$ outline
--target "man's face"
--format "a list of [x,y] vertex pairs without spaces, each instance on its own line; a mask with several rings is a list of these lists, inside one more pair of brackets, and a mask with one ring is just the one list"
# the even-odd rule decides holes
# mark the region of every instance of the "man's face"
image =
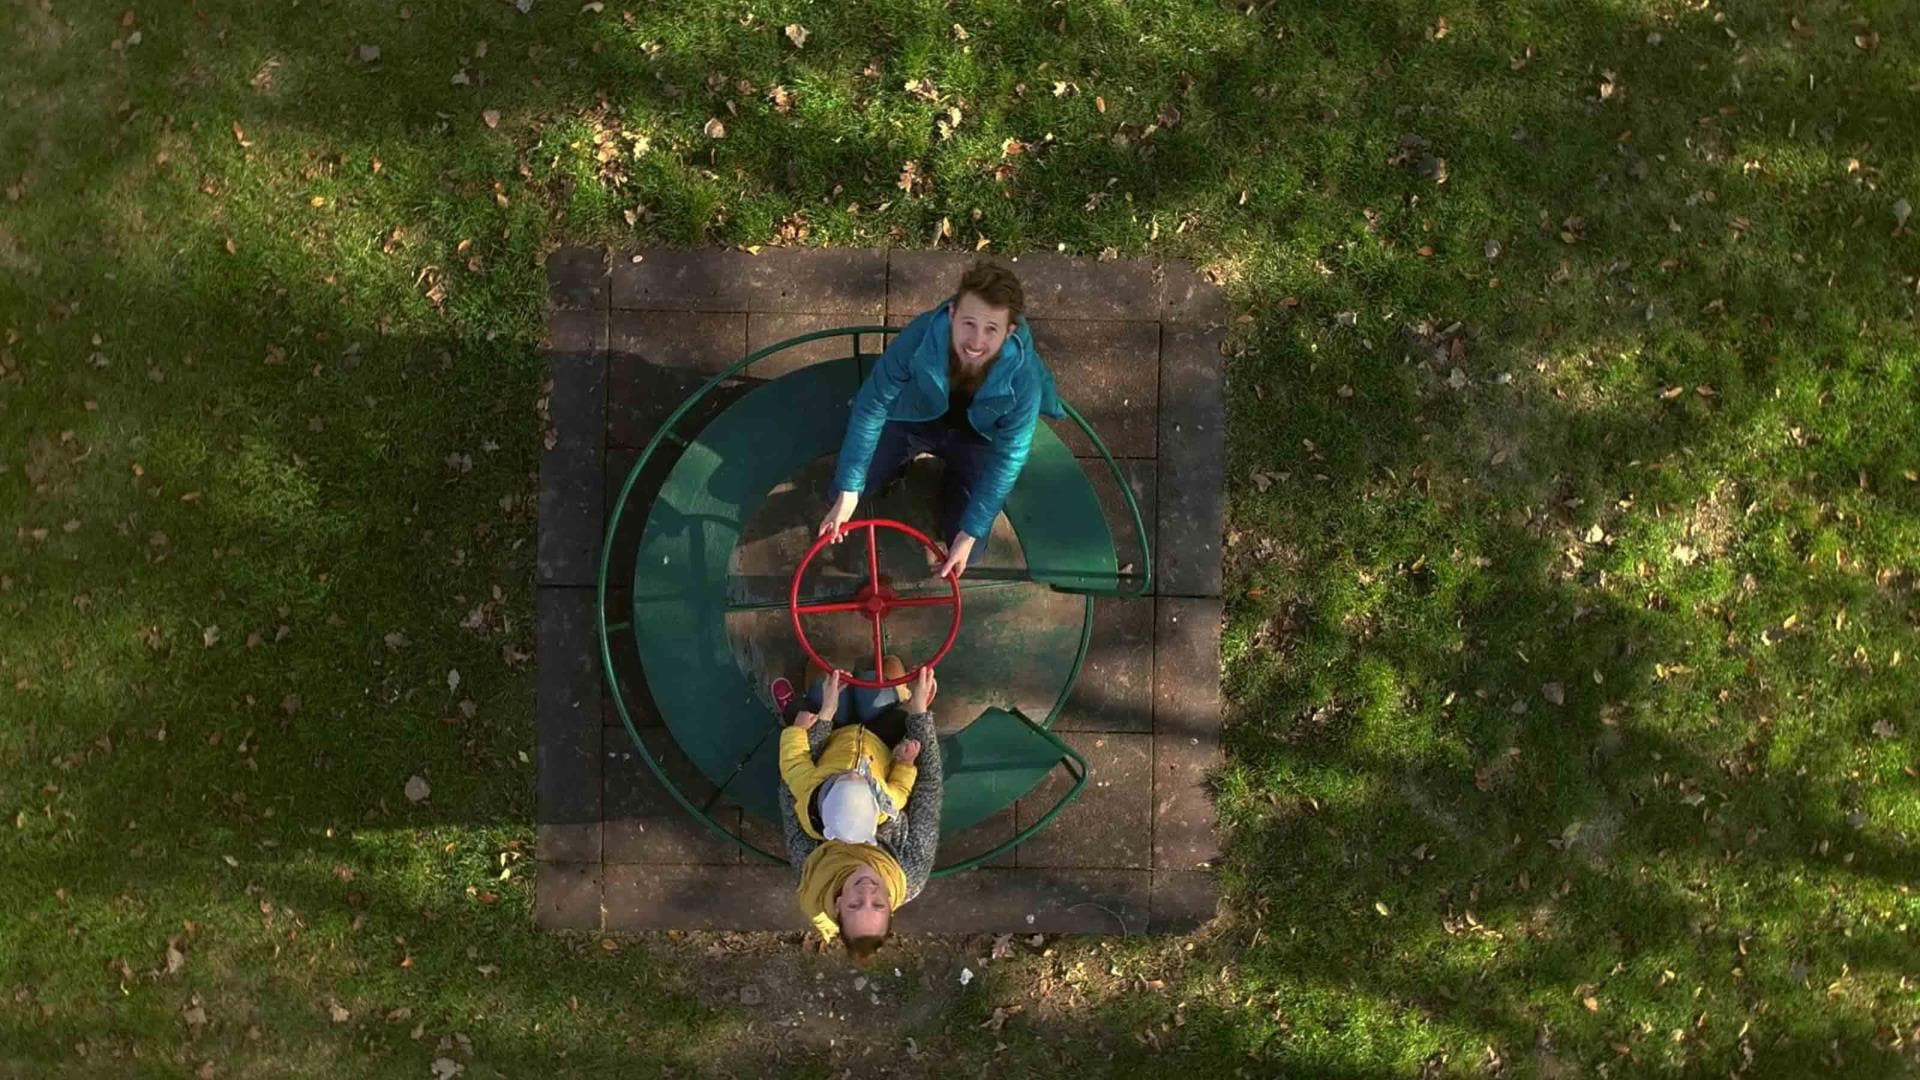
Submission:
[[885,935],[890,925],[891,903],[888,891],[883,881],[870,868],[862,867],[856,871],[843,886],[836,900],[836,908],[842,933],[850,937],[876,937]]
[[1011,328],[1008,308],[995,308],[977,295],[966,293],[958,297],[951,307],[951,346],[964,367],[977,367],[997,356]]

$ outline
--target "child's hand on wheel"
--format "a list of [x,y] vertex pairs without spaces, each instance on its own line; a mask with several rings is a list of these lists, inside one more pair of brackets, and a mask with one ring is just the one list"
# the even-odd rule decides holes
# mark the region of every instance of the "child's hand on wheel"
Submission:
[[835,669],[829,673],[822,691],[822,706],[819,712],[819,718],[832,722],[836,715],[843,684],[841,671]]
[[895,748],[894,755],[895,761],[901,764],[913,764],[917,759],[922,747],[918,740],[909,738],[904,740]]

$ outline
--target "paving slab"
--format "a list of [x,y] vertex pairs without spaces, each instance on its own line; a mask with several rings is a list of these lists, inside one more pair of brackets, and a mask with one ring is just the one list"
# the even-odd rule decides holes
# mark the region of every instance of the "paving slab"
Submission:
[[1065,933],[1105,935],[1146,933],[1149,925],[1151,871],[1016,867],[1011,869],[983,868],[934,881],[917,900],[899,910],[894,931],[904,934],[1031,933]]
[[859,321],[875,321],[884,314],[888,282],[888,260],[885,251],[863,249],[775,248],[763,250],[751,264],[751,310],[758,312],[791,312],[865,317]]
[[1151,733],[1153,726],[1155,604],[1151,598],[1135,599],[1097,598],[1094,603],[1094,630],[1087,659],[1073,693],[1054,726],[1059,731]]
[[[1090,479],[1114,540],[1120,573],[1129,575],[1144,572],[1146,566],[1134,520],[1122,496],[1119,483],[1103,459],[1096,457],[1082,457],[1077,460]],[[1149,547],[1157,550],[1157,513],[1158,461],[1152,458],[1118,458],[1116,462],[1134,496]]]
[[1159,312],[1158,293],[1152,264],[1142,260],[1101,260],[1055,253],[1042,253],[1019,256],[1006,260],[1021,281],[1030,317],[1128,320]]
[[[1058,318],[1039,311],[1029,314],[1029,326],[1038,352],[1053,373],[1061,396],[1088,421],[1115,457],[1150,458],[1156,455],[1160,371],[1160,324],[1152,321],[1100,321]],[[1049,421],[1072,452],[1080,456],[1097,455],[1097,449],[1072,420]]]
[[[823,338],[785,349],[752,365],[743,374],[759,380],[770,380],[814,363],[851,356],[855,337],[864,355],[876,358],[887,343],[888,335],[866,334]],[[790,338],[819,331],[862,325],[883,325],[883,318],[878,313],[862,316],[781,312],[755,312],[748,316],[747,351],[756,351]]]
[[1184,933],[1199,928],[1217,915],[1219,898],[1218,880],[1211,871],[1155,870],[1152,876],[1150,907],[1150,931],[1156,933]]
[[598,862],[542,862],[537,865],[535,883],[535,921],[541,928],[552,930],[596,930],[601,928],[602,868]]
[[889,252],[888,289],[885,310],[890,322],[897,316],[904,322],[952,296],[960,278],[980,258],[972,253],[939,251],[911,251],[896,249]]
[[[1010,839],[1017,831],[1014,807],[1009,807],[971,828],[941,839],[936,864],[942,866],[951,865],[987,852]],[[1016,865],[1014,852],[1008,852],[982,864],[985,867],[1012,867]]]
[[602,248],[569,246],[557,249],[547,260],[549,305],[557,310],[604,309],[607,304],[607,281],[606,254]]
[[[1043,831],[1013,852],[1019,867],[1071,867],[1144,869],[1151,866],[1153,736],[1141,733],[1064,732],[1064,740],[1087,760],[1088,780],[1080,795]],[[1063,770],[1057,770],[1014,806],[1019,828],[1029,827],[1059,802],[1072,783]]]
[[[593,596],[590,590],[574,588],[542,588],[537,590],[536,768],[537,778],[536,819],[545,826],[589,826],[601,821],[600,784],[600,683],[594,660]],[[590,839],[583,827],[549,835],[546,847],[536,846],[540,857],[585,856]]]
[[604,871],[605,930],[612,931],[692,930],[795,931],[806,929],[795,898],[795,885],[787,868],[761,863],[734,866],[607,864]]
[[745,312],[751,308],[755,285],[754,256],[743,251],[650,249],[644,252],[615,255],[611,270],[611,304],[615,310],[649,310],[679,312]]
[[557,310],[549,313],[546,329],[540,347],[547,352],[571,355],[599,355],[605,353],[608,337],[608,313],[604,305],[584,310]]
[[[685,812],[648,767],[623,726],[605,730],[602,772],[604,814],[603,857],[606,863],[699,864],[734,864],[740,861],[740,848]],[[640,735],[680,791],[698,804],[706,802],[714,789],[676,747],[664,728],[641,728]],[[726,829],[738,832],[741,812],[733,807],[715,807],[708,813]]]
[[606,420],[607,367],[604,352],[560,353],[550,353],[545,398],[547,429],[543,436],[543,444],[555,448],[600,447]]
[[586,586],[596,582],[598,548],[603,522],[602,446],[595,444],[558,446],[541,454],[536,555],[537,583],[543,586]]
[[1231,311],[1224,292],[1191,263],[1184,260],[1172,260],[1162,265],[1158,291],[1158,313],[1161,320],[1168,323],[1207,327],[1224,327],[1231,319]]
[[[746,313],[616,311],[610,316],[607,384],[609,445],[642,448],[673,410],[709,378],[748,353]],[[709,399],[707,411],[683,424],[685,432],[697,431],[704,417],[714,415],[716,399]]]
[[1214,862],[1221,854],[1209,778],[1223,764],[1219,680],[1219,640],[1222,609],[1220,600],[1160,597],[1157,602],[1154,702],[1153,867],[1168,870],[1191,870]]
[[1221,471],[1225,448],[1224,367],[1220,350],[1223,339],[1221,331],[1171,325],[1163,330],[1159,420],[1160,424],[1156,569],[1157,591],[1165,595],[1218,596],[1221,590],[1220,546],[1224,532],[1224,497]]

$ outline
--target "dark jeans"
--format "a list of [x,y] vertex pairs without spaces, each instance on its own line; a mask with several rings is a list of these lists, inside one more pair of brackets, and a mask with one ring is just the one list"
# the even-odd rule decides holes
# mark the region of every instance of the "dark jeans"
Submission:
[[[898,705],[900,694],[895,688],[877,690],[843,684],[840,692],[835,717],[831,726],[835,729],[856,724],[864,726],[880,737],[887,746],[894,747],[905,737],[906,711]],[[823,705],[826,679],[822,677],[815,680],[804,695],[797,695],[788,704],[782,719],[789,725],[802,709],[818,712]],[[874,679],[874,672],[869,668],[858,673],[865,678]]]
[[[863,501],[870,502],[884,488],[901,478],[915,454],[930,453],[943,460],[944,470],[940,500],[940,527],[935,539],[944,546],[951,544],[977,484],[985,474],[994,447],[976,432],[959,430],[941,421],[907,422],[890,420],[885,423],[869,467]],[[969,568],[979,561],[987,550],[989,536],[978,536],[968,560]]]

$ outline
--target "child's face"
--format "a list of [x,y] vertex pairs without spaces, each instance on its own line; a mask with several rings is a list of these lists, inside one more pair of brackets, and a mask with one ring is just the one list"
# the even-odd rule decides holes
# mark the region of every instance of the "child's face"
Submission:
[[979,366],[997,356],[1010,330],[1009,309],[992,307],[980,297],[970,293],[963,293],[951,304],[951,347],[963,365],[969,367]]

